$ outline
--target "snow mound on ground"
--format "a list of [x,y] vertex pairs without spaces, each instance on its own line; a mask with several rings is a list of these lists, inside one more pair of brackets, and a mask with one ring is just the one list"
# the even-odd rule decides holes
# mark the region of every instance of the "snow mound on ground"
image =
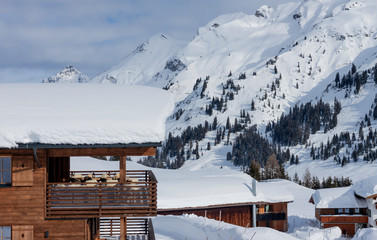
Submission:
[[341,230],[339,227],[335,227],[323,229],[321,229],[310,227],[303,227],[303,228],[296,230],[294,233],[290,234],[300,239],[311,240],[331,240],[338,239],[342,236]]
[[208,239],[227,240],[231,239],[246,240],[269,240],[273,239],[288,240],[296,240],[297,238],[285,233],[269,228],[246,228],[209,219],[203,217],[199,217],[195,215],[185,215],[181,216],[159,216],[153,219],[154,228],[156,235],[156,239],[160,240],[181,239]]
[[352,240],[368,240],[377,239],[377,229],[373,228],[363,228],[365,229],[360,229],[353,238]]

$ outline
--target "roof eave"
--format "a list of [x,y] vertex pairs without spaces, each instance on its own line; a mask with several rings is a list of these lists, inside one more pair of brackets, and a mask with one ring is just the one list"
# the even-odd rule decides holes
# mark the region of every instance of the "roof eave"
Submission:
[[17,147],[13,148],[16,149],[63,149],[67,148],[73,149],[94,148],[132,148],[153,147],[161,147],[163,143],[159,142],[155,142],[137,143],[121,143],[103,144],[99,143],[91,144],[56,144],[40,143],[35,142],[31,143],[17,143]]

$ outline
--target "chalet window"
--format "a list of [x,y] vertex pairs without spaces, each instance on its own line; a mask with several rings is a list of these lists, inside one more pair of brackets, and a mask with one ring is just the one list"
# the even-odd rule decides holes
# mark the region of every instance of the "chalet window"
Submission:
[[11,239],[11,227],[9,226],[0,226],[0,240],[7,240]]
[[11,183],[11,157],[7,156],[0,156],[0,184],[3,185],[10,185]]
[[349,214],[350,213],[350,209],[349,208],[345,208],[345,213]]
[[341,208],[339,208],[338,211],[339,214],[343,213],[343,209]]
[[355,208],[354,211],[354,213],[359,214],[360,213],[360,209],[359,208]]
[[268,213],[270,209],[269,210],[270,206],[269,205],[265,205],[265,213]]

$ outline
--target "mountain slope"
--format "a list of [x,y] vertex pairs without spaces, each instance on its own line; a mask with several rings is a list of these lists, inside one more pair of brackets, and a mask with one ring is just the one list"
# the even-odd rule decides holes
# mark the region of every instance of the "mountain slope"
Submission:
[[[152,37],[147,41],[139,46],[119,64],[93,78],[91,82],[124,84],[129,84],[150,85],[162,88],[164,86],[164,82],[151,81],[154,76],[161,70],[165,68],[169,69],[169,61],[173,54],[183,45],[178,41],[173,39],[162,34],[159,34]],[[173,67],[170,67],[174,70],[178,70]],[[174,62],[170,64],[174,65]]]
[[[336,74],[345,75],[355,65],[357,72],[370,71],[377,61],[377,31],[375,24],[377,17],[373,10],[377,7],[377,2],[370,0],[351,1],[345,0],[308,0],[300,2],[287,2],[275,8],[263,6],[254,14],[238,13],[220,16],[199,29],[193,40],[181,48],[166,49],[162,43],[148,45],[148,50],[131,53],[123,62],[107,72],[93,79],[94,82],[111,82],[112,75],[115,83],[151,85],[166,88],[175,95],[176,103],[175,112],[167,122],[167,138],[171,134],[165,146],[176,145],[174,150],[163,151],[163,158],[171,161],[186,160],[185,167],[190,167],[190,162],[200,158],[203,166],[215,164],[211,159],[225,159],[232,148],[225,136],[229,135],[230,141],[240,134],[244,128],[256,125],[260,134],[272,143],[273,139],[271,133],[264,133],[269,122],[275,122],[295,104],[316,103],[321,99],[333,106],[335,96],[343,107],[337,119],[337,127],[324,131],[323,125],[317,132],[312,132],[304,145],[290,146],[280,146],[284,149],[290,148],[290,153],[299,156],[300,160],[298,165],[288,167],[291,176],[295,171],[303,173],[302,166],[309,167],[308,162],[312,162],[309,145],[317,148],[335,135],[345,131],[352,133],[359,130],[359,124],[370,112],[376,90],[373,80],[374,72],[369,73],[367,81],[358,93],[354,93],[354,85],[352,90],[327,86],[333,84]],[[331,160],[327,160],[324,165],[315,171],[319,174],[323,168],[339,166]],[[339,157],[348,156],[355,146],[340,149]],[[178,144],[174,144],[173,137],[183,133],[185,137],[181,137]],[[233,131],[227,127],[228,117],[232,130],[237,124],[241,126]],[[376,130],[376,122],[372,119],[370,127]],[[193,137],[191,131],[199,132],[200,137]],[[160,49],[164,49],[163,54],[154,54]],[[369,126],[362,129],[367,136]],[[362,161],[364,154],[357,157]],[[359,169],[358,163],[353,165]],[[370,164],[373,169],[376,164]],[[337,174],[343,174],[342,169]]]

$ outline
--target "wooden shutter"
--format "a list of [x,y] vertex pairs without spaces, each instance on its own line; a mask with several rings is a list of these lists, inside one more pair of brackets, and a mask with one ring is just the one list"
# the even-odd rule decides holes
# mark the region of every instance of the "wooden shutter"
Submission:
[[34,162],[33,156],[27,155],[22,156],[18,155],[13,155],[12,158],[12,186],[33,186],[33,160]]
[[12,226],[12,240],[33,240],[33,226],[31,225],[19,225],[15,226]]

